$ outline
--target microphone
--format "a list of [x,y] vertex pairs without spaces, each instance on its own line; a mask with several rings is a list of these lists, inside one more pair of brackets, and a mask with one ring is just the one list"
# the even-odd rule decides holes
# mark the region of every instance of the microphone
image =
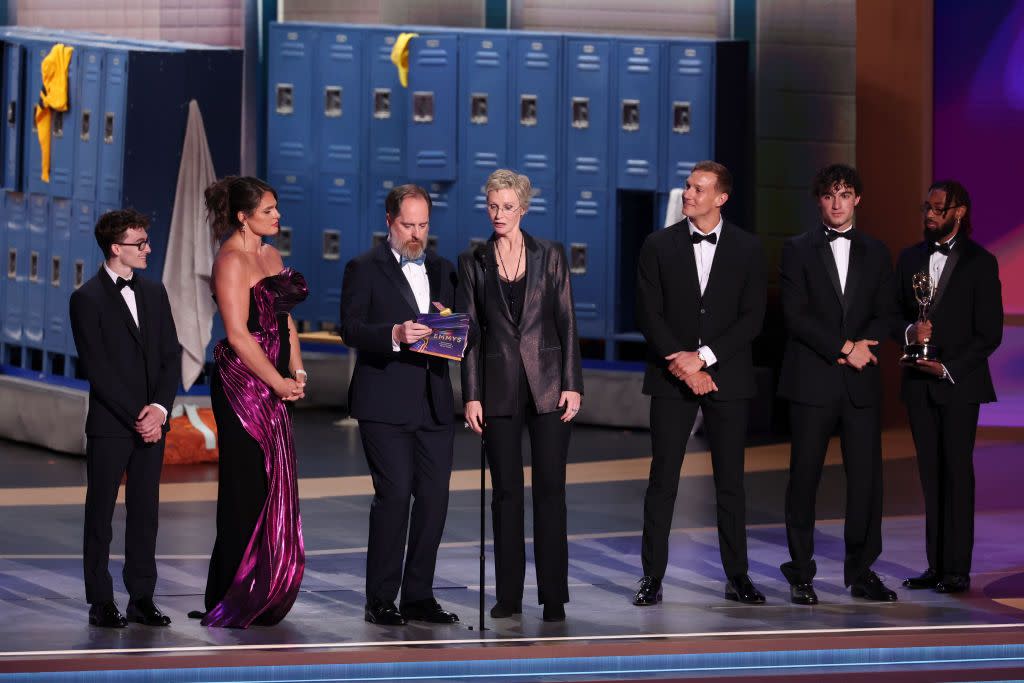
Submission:
[[481,243],[476,246],[474,250],[474,257],[479,264],[482,271],[485,273],[487,272],[487,256],[486,251],[487,247],[486,243]]

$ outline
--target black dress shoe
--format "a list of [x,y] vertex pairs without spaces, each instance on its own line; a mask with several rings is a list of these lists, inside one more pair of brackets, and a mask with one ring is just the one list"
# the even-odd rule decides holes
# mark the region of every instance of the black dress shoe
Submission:
[[926,589],[934,589],[939,582],[939,575],[930,567],[920,575],[915,577],[909,577],[904,580],[902,584],[904,587],[915,590]]
[[127,619],[131,621],[149,626],[165,627],[171,625],[171,619],[159,610],[150,597],[129,602],[126,611]]
[[400,609],[401,615],[407,620],[413,620],[422,621],[439,624],[451,624],[459,621],[458,616],[454,613],[443,610],[437,601],[432,598],[422,600],[403,604]]
[[373,624],[397,626],[406,624],[406,620],[400,612],[393,602],[374,601],[365,605],[364,616],[365,621]]
[[95,626],[107,628],[124,628],[127,624],[126,618],[121,614],[114,601],[108,601],[101,603],[92,604],[89,611],[89,624]]
[[490,609],[490,616],[493,618],[508,618],[522,613],[521,603],[509,604],[499,601]]
[[735,576],[728,579],[725,590],[725,598],[733,601],[737,601],[746,604],[764,604],[766,600],[764,595],[754,586],[748,575],[744,574]]
[[960,593],[968,591],[970,587],[970,580],[969,575],[945,575],[934,587],[935,592],[940,593]]
[[806,583],[792,584],[790,586],[791,602],[795,604],[809,606],[818,604],[818,598],[811,582]]
[[887,588],[873,571],[869,571],[851,585],[851,593],[853,597],[865,598],[872,601],[889,602],[897,601],[897,596],[895,592]]
[[634,597],[633,602],[634,606],[647,606],[654,605],[662,601],[663,597],[661,579],[650,576],[644,576],[639,580],[640,586]]
[[543,605],[543,621],[548,622],[560,622],[565,621],[566,615],[565,617],[564,605],[559,603],[549,603]]

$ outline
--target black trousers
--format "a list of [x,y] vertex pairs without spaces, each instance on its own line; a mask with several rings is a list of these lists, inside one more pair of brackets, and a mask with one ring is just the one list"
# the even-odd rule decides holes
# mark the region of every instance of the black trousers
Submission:
[[492,497],[491,506],[495,553],[496,595],[498,601],[507,605],[521,605],[524,591],[526,556],[524,522],[524,462],[522,448],[524,424],[530,437],[530,461],[532,469],[532,497],[535,564],[539,604],[563,604],[569,602],[566,488],[566,467],[571,430],[570,423],[561,422],[562,410],[537,414],[523,371],[518,390],[517,412],[508,416],[487,416],[484,434],[487,458],[492,480]]
[[447,514],[453,453],[453,424],[438,424],[429,407],[429,400],[424,398],[422,414],[409,424],[396,425],[360,419],[360,433],[375,492],[370,511],[366,580],[367,602],[394,602],[401,591],[401,604],[432,598],[436,559]]
[[644,575],[660,578],[664,576],[668,561],[669,537],[682,464],[688,439],[699,407],[704,414],[704,426],[710,443],[716,498],[718,531],[721,560],[727,577],[746,574],[748,566],[745,519],[744,458],[749,406],[748,400],[716,401],[703,396],[692,399],[652,397],[650,412],[652,459],[649,479],[644,501],[644,522],[641,555]]
[[155,554],[159,508],[159,488],[165,442],[162,438],[157,444],[145,444],[134,438],[88,437],[87,442],[87,488],[84,519],[83,567],[87,601],[92,604],[113,600],[112,579],[108,569],[112,531],[112,518],[122,477],[127,474],[125,490],[126,521],[125,538],[125,559],[122,576],[131,601],[153,597],[157,576]]
[[816,572],[816,564],[813,558],[816,497],[829,441],[838,425],[846,483],[844,583],[849,586],[868,571],[881,553],[882,479],[880,405],[858,407],[852,404],[846,392],[842,391],[838,399],[828,406],[816,406],[793,402],[790,406],[792,441],[790,469],[785,502],[787,537],[791,560],[780,567],[790,584],[811,582]]
[[923,395],[907,402],[909,419],[916,450],[919,473],[925,500],[927,557],[929,566],[941,576],[951,574],[966,575],[970,573],[974,540],[975,484],[973,455],[980,405],[959,403],[940,405]]

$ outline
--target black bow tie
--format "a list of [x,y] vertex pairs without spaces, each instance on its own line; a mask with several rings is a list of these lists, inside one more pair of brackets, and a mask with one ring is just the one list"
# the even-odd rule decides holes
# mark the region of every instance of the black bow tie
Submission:
[[134,278],[126,280],[126,279],[119,277],[114,281],[119,291],[120,291],[127,287],[135,291],[135,282]]
[[932,242],[928,242],[928,249],[929,255],[939,252],[944,255],[949,255],[952,248],[952,243],[950,242],[939,244]]
[[703,241],[706,241],[714,246],[717,242],[717,233],[712,232],[707,234],[704,234],[698,231],[695,231],[690,233],[691,242],[695,245]]
[[826,239],[830,242],[832,242],[839,238],[843,238],[848,240],[852,240],[853,234],[853,227],[842,232],[826,227],[825,232]]

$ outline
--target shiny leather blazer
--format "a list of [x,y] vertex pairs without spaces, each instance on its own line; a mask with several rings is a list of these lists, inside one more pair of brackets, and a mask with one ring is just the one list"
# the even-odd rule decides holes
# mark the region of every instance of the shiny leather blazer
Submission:
[[560,243],[537,239],[523,232],[526,262],[526,292],[522,315],[518,326],[514,321],[501,291],[494,249],[495,235],[486,243],[465,251],[459,258],[459,283],[457,297],[457,310],[468,313],[476,326],[462,364],[463,401],[482,401],[486,416],[511,415],[518,409],[515,390],[520,380],[521,367],[525,370],[532,396],[538,413],[555,412],[562,391],[584,392],[578,334],[569,274],[563,247]]

